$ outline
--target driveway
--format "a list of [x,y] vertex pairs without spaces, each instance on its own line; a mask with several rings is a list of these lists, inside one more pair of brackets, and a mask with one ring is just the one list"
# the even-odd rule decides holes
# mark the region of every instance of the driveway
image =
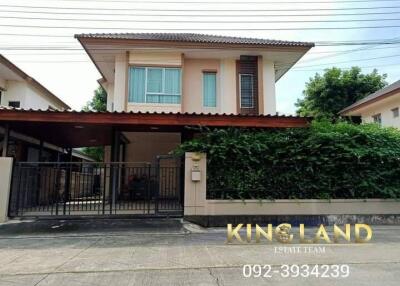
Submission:
[[[399,285],[400,267],[400,226],[372,226],[374,233],[372,242],[367,244],[347,244],[329,245],[323,244],[308,249],[305,245],[291,244],[289,249],[278,243],[250,244],[226,244],[226,230],[221,228],[204,229],[190,224],[184,224],[179,220],[111,220],[81,221],[12,221],[6,224],[0,225],[0,285],[55,285],[60,286],[69,285],[121,286],[128,285],[351,285]],[[349,278],[283,277],[278,273],[282,266],[287,264],[308,265],[349,265]],[[271,277],[258,277],[254,271],[248,279],[243,276],[243,265],[265,265],[271,268]]]

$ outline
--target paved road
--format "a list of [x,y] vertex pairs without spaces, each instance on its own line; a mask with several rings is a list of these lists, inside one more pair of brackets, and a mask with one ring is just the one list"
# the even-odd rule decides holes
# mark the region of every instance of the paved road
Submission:
[[[325,253],[304,253],[303,245],[290,245],[299,246],[302,253],[284,253],[286,249],[275,249],[283,245],[276,243],[241,245],[225,245],[225,229],[201,229],[191,225],[183,225],[177,220],[151,221],[113,220],[99,222],[93,221],[79,221],[13,222],[0,226],[0,285],[42,285],[72,286],[77,285],[92,286],[159,285],[353,285],[400,285],[400,226],[373,226],[374,234],[372,243],[359,245],[350,244],[325,245]],[[348,264],[350,269],[350,276],[346,278],[284,278],[278,272],[284,264],[312,265],[319,264]],[[245,264],[271,265],[272,277],[266,278],[244,278],[242,270]],[[324,248],[314,248],[320,251]]]

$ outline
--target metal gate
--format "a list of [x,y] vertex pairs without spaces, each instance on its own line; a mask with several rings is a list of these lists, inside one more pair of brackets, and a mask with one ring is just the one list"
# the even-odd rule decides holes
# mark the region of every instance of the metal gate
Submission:
[[141,216],[181,216],[183,212],[183,183],[181,159],[173,157],[166,156],[158,158],[156,163],[129,163],[125,162],[111,163],[41,162],[16,162],[14,166],[9,207],[9,217],[77,216],[101,216],[118,215]]

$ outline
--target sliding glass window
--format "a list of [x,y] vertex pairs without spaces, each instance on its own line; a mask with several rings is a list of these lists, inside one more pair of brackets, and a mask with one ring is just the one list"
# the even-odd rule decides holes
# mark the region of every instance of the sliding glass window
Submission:
[[130,67],[129,78],[129,102],[138,103],[152,103],[175,104],[179,104],[181,100],[181,69],[179,68],[146,67],[134,67]]

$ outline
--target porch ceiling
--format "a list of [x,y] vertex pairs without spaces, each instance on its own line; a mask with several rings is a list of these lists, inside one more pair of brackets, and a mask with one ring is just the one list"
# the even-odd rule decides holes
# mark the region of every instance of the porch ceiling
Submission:
[[257,128],[274,128],[307,127],[311,118],[273,115],[244,115],[222,114],[159,113],[107,112],[88,112],[43,110],[25,110],[12,108],[0,107],[0,125],[8,124],[12,130],[37,138],[64,148],[71,147],[102,146],[111,144],[112,132],[116,130],[128,132],[183,132],[186,126],[206,126],[212,128],[236,127]]

